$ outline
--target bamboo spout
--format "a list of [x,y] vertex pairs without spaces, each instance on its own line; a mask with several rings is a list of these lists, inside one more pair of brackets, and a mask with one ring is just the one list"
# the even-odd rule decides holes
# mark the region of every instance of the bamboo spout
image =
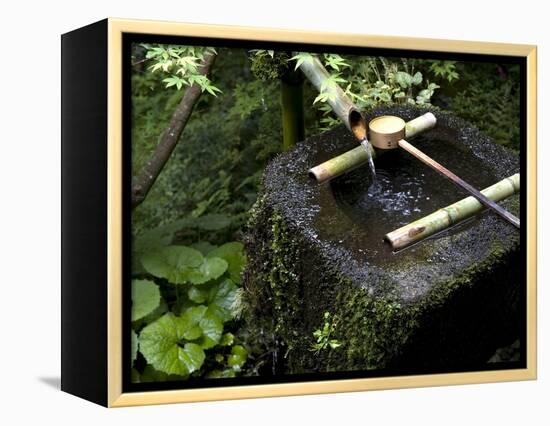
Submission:
[[330,75],[317,56],[312,56],[312,60],[302,62],[299,67],[305,76],[316,88],[321,93],[327,93],[329,97],[327,101],[336,115],[348,128],[355,136],[359,140],[363,140],[367,134],[367,126],[361,113],[355,105],[340,87],[336,84],[325,84],[326,80],[330,78]]
[[354,107],[349,111],[348,118],[349,128],[358,140],[362,141],[367,138],[367,127],[366,122],[362,114]]

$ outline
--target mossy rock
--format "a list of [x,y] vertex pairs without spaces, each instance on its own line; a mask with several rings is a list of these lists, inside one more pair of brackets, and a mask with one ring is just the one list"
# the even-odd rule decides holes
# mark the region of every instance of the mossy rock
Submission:
[[[424,175],[422,212],[412,211],[405,217],[369,205],[368,211],[373,219],[357,220],[362,210],[356,206],[349,207],[372,183],[368,167],[362,167],[329,183],[319,185],[308,177],[307,169],[358,145],[344,126],[340,127],[310,138],[273,160],[265,170],[262,193],[254,207],[246,238],[248,265],[244,275],[248,325],[262,346],[272,352],[276,360],[269,371],[282,374],[379,369],[413,372],[455,371],[482,368],[497,348],[512,342],[520,336],[523,323],[520,288],[524,274],[519,248],[520,238],[518,230],[491,212],[482,213],[467,223],[395,254],[382,241],[384,234],[401,225],[433,211],[465,196],[442,177],[400,151],[385,154],[376,161],[400,165],[414,176]],[[515,154],[496,144],[469,124],[448,113],[433,111],[438,120],[437,127],[413,142],[421,149],[437,146],[429,141],[442,141],[452,153],[444,164],[460,175],[463,171],[475,186],[498,181],[519,171],[519,160]],[[331,337],[342,343],[340,347],[315,352],[313,332],[323,326],[325,312],[329,312],[335,330]],[[412,107],[380,108],[367,114],[367,119],[384,114],[398,115],[407,121],[429,110]],[[500,203],[519,216],[519,198],[518,194]],[[476,166],[460,170],[455,168],[467,163]]]

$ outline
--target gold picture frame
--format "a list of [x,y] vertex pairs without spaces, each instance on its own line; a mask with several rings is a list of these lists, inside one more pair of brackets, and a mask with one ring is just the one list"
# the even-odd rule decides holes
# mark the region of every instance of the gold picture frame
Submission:
[[[176,23],[109,18],[106,22],[107,36],[107,226],[106,232],[107,250],[107,396],[106,405],[110,407],[282,396],[404,388],[525,380],[534,380],[537,376],[536,324],[537,312],[536,291],[537,272],[536,268],[537,246],[536,224],[537,214],[537,154],[536,150],[537,104],[537,46],[513,44],[351,34],[231,26]],[[122,213],[123,157],[122,143],[123,127],[122,105],[123,67],[123,37],[125,33],[166,36],[185,36],[272,42],[325,44],[332,46],[353,46],[431,52],[446,52],[511,56],[525,58],[527,65],[526,121],[527,135],[527,234],[527,284],[526,295],[527,331],[526,368],[519,369],[350,379],[268,384],[138,392],[123,392],[122,319],[122,239],[123,217]]]

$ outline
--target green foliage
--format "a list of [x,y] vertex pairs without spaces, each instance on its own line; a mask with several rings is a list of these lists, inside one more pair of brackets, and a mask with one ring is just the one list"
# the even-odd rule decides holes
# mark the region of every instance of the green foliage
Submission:
[[312,54],[305,52],[300,52],[290,58],[290,60],[294,60],[296,61],[294,69],[298,69],[303,63],[313,63],[313,58],[314,58]]
[[396,103],[409,104],[428,104],[430,99],[424,95],[419,97],[423,90],[435,90],[438,86],[426,80],[422,72],[416,71],[413,63],[409,64],[406,60],[395,60],[379,57],[358,57],[351,61],[345,75],[346,83],[344,83],[346,92],[361,109],[368,109],[384,104]]
[[325,61],[325,65],[328,69],[332,69],[339,72],[341,68],[349,68],[350,64],[338,54],[324,54],[323,56]]
[[146,280],[132,280],[132,321],[136,321],[141,319],[152,313],[156,309],[159,307],[161,301],[161,297],[159,289],[152,281]]
[[[167,374],[173,374],[185,377],[197,370],[201,367],[205,359],[205,354],[203,348],[197,343],[188,342],[187,339],[192,340],[198,337],[202,337],[205,332],[202,328],[194,323],[187,323],[185,318],[176,316],[171,312],[166,314],[151,324],[147,325],[141,332],[139,338],[139,345],[140,351],[148,362],[156,369]],[[197,331],[192,327],[196,327]]]
[[212,95],[217,97],[217,93],[222,91],[211,83],[208,77],[199,73],[200,66],[204,61],[206,55],[216,54],[216,50],[211,47],[205,47],[174,45],[150,44],[142,44],[141,46],[146,50],[145,58],[151,62],[149,69],[153,72],[162,72],[166,77],[162,80],[167,88],[174,86],[179,90],[186,86],[197,84],[203,92],[206,91]]
[[234,117],[238,117],[242,120],[247,119],[253,112],[260,110],[266,110],[266,97],[274,95],[273,85],[268,84],[266,87],[266,82],[259,80],[251,80],[253,81],[237,83],[235,87],[233,96],[235,101],[229,112],[230,116]]
[[440,60],[432,60],[429,67],[430,71],[436,76],[446,80],[450,83],[458,79],[459,75],[456,68],[456,61]]
[[335,350],[342,345],[338,340],[332,337],[336,328],[336,324],[332,320],[329,312],[324,312],[324,323],[322,328],[314,331],[313,335],[316,339],[312,346],[311,350],[318,354],[322,351],[329,349]]
[[260,80],[266,81],[279,79],[284,75],[289,72],[290,68],[289,61],[291,55],[286,52],[278,52],[271,50],[264,50],[256,49],[250,51],[251,70],[254,76]]
[[450,109],[465,119],[473,123],[481,130],[488,134],[498,143],[519,152],[520,142],[520,99],[519,68],[516,64],[512,66],[487,64],[471,64],[465,63],[461,64],[464,87],[450,97]]
[[132,329],[131,334],[131,358],[133,363],[136,360],[139,347],[138,338],[137,334]]
[[240,283],[240,271],[242,266],[246,260],[244,253],[244,247],[242,243],[238,242],[230,242],[212,250],[208,253],[208,257],[218,257],[224,259],[228,265],[227,269],[231,279],[235,282]]
[[247,351],[243,346],[239,345],[232,346],[231,353],[227,359],[227,363],[232,369],[236,371],[240,371],[247,359],[247,355],[248,355]]
[[[224,214],[231,222],[222,232],[201,230],[195,227],[179,239],[186,245],[192,245],[200,239],[218,244],[235,239],[235,235],[246,220],[247,211],[255,200],[265,162],[282,150],[281,116],[278,81],[258,81],[251,76],[249,59],[245,51],[230,49],[219,49],[213,76],[222,93],[216,98],[203,96],[199,100],[183,133],[182,138],[145,201],[133,213],[133,229],[137,235],[161,225],[177,222],[184,215],[197,218],[209,214]],[[165,90],[159,72],[153,73],[136,65],[134,71],[132,89],[133,93],[132,158],[134,174],[138,171],[148,158],[168,124],[172,113],[181,96],[181,92],[174,90]],[[232,77],[217,79],[217,75]],[[140,57],[139,49],[134,56]]]
[[190,273],[197,270],[202,265],[203,257],[199,251],[183,246],[170,246],[151,252],[147,253],[141,257],[141,262],[145,270],[152,275],[159,278],[164,278],[176,284],[184,284],[188,282]]
[[346,83],[346,79],[342,78],[340,73],[336,73],[330,75],[321,83],[319,95],[314,99],[313,104],[320,102],[326,103],[335,99],[335,95],[334,88],[335,87],[342,83]]
[[[194,374],[209,377],[232,377],[241,370],[247,358],[247,351],[243,345],[235,343],[235,336],[232,331],[237,328],[242,307],[240,281],[240,274],[246,262],[242,243],[230,242],[218,247],[212,245],[206,255],[193,248],[185,246],[169,245],[134,255],[141,264],[141,269],[134,269],[135,273],[144,278],[133,280],[133,307],[132,355],[135,381],[183,380]],[[179,226],[171,227],[164,226],[162,230],[148,231],[152,235],[162,235],[166,243],[174,238],[166,229],[176,230]],[[166,311],[161,314],[157,312],[161,298],[166,301]],[[142,242],[136,245],[142,249],[147,245]],[[146,363],[140,367],[140,358]]]
[[132,107],[131,111],[132,123],[131,133],[132,137],[132,175],[137,175],[153,151],[166,127],[175,108],[181,99],[182,92],[174,90],[165,90],[162,82],[155,73],[143,70],[141,66],[135,68],[132,77]]

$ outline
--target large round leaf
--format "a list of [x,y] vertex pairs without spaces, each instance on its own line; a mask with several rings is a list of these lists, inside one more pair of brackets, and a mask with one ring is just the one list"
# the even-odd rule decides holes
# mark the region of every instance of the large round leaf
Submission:
[[145,270],[152,275],[160,278],[164,278],[173,283],[178,284],[182,284],[188,281],[188,274],[193,270],[200,267],[204,262],[203,255],[197,250],[184,246],[169,246],[143,255],[141,259],[142,264]]
[[204,315],[200,323],[200,326],[203,331],[203,336],[200,343],[203,349],[207,349],[213,347],[220,342],[221,337],[223,332],[223,324],[218,317],[214,315],[209,311],[207,310]]
[[161,295],[158,286],[153,282],[149,280],[132,280],[132,309],[131,313],[132,317],[132,321],[137,321],[150,314],[159,307],[161,300]]
[[181,317],[186,325],[186,329],[183,334],[183,338],[190,340],[195,340],[199,338],[203,335],[203,331],[201,327],[200,328],[200,323],[204,316],[205,312],[207,308],[201,304],[200,306],[190,307],[186,309]]
[[206,301],[208,297],[208,288],[204,289],[199,287],[194,286],[190,286],[190,287],[187,293],[189,299],[194,302],[197,303],[202,303]]
[[226,322],[233,319],[235,307],[238,296],[238,287],[229,279],[224,279],[222,282],[215,285],[211,288],[208,296],[209,310],[212,314],[218,317],[221,321]]
[[239,284],[241,280],[240,275],[246,263],[246,258],[244,252],[244,245],[239,242],[229,242],[209,252],[207,257],[218,257],[224,259],[228,264],[228,271],[232,280]]
[[205,357],[202,347],[195,343],[185,342],[184,336],[194,325],[185,320],[183,317],[178,317],[171,313],[167,313],[157,320],[144,328],[139,335],[139,343],[140,351],[148,362],[156,369],[167,374],[173,374],[185,376],[199,369],[203,364]]
[[198,268],[194,268],[187,271],[185,278],[190,282],[197,285],[199,284],[203,284],[211,280],[219,278],[226,271],[228,267],[228,263],[224,260],[220,258],[216,257],[209,257],[205,258]]
[[186,324],[186,330],[183,335],[186,340],[195,340],[203,349],[207,349],[213,347],[220,341],[223,330],[223,323],[218,317],[210,312],[207,306],[199,305],[200,306],[191,307],[186,309],[181,318]]

